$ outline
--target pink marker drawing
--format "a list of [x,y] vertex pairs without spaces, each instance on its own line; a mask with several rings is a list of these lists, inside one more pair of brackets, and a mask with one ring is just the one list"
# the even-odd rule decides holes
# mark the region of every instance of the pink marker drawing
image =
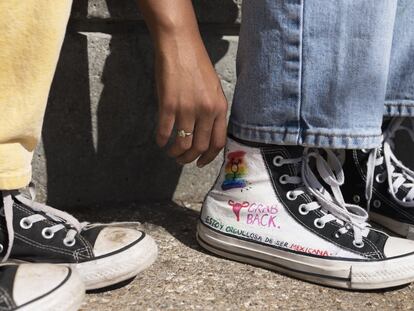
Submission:
[[238,202],[234,202],[233,200],[229,200],[228,203],[232,208],[233,211],[236,216],[238,223],[240,220],[240,212],[242,208],[245,208],[249,206],[250,205],[249,202],[246,201],[242,203]]

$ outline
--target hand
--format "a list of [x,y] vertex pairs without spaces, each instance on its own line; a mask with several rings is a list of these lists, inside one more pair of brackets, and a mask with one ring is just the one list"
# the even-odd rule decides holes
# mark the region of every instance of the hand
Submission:
[[[156,70],[157,88],[159,100],[159,123],[157,133],[157,143],[162,147],[166,145],[171,135],[175,135],[175,141],[168,151],[169,156],[176,158],[178,163],[183,164],[192,162],[198,158],[197,166],[202,167],[214,160],[226,143],[226,128],[227,120],[226,116],[228,104],[222,89],[220,81],[203,46],[188,46],[182,48],[175,46],[166,53],[157,53],[156,60]],[[180,137],[172,133],[175,124],[175,130],[182,130],[194,134],[186,137]]]

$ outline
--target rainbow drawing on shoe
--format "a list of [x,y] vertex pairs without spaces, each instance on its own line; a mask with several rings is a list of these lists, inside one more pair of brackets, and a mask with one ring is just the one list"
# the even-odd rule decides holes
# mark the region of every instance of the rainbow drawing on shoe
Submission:
[[244,178],[247,173],[247,169],[244,157],[245,157],[246,152],[242,151],[237,151],[227,154],[227,162],[225,166],[225,179],[220,187],[224,190],[227,190],[235,188],[242,188],[246,187],[247,183]]

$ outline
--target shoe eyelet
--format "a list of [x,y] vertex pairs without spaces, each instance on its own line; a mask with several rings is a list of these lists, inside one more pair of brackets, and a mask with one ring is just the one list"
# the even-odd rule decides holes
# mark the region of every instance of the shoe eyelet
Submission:
[[26,229],[26,230],[31,228],[33,224],[34,223],[30,222],[27,218],[22,218],[20,222],[20,226],[22,229]]
[[309,209],[308,211],[306,204],[302,204],[300,205],[299,206],[299,213],[302,215],[307,215],[309,213]]
[[360,196],[358,195],[354,195],[353,198],[354,203],[359,203],[360,201]]
[[287,199],[291,201],[293,201],[297,199],[298,195],[291,191],[288,191],[286,194]]
[[280,184],[287,184],[287,179],[289,176],[285,174],[281,176],[280,176],[279,180]]
[[4,249],[3,245],[1,243],[0,245],[0,253],[2,253]]
[[376,209],[377,208],[381,207],[381,201],[378,200],[374,200],[373,205]]
[[325,223],[320,220],[322,219],[318,218],[316,220],[315,218],[314,225],[315,227],[321,229],[325,227]]
[[384,183],[386,179],[385,178],[385,174],[377,174],[375,178],[375,180],[379,183]]
[[63,241],[63,244],[68,247],[73,247],[76,243],[76,239],[73,239],[69,240],[65,238]]
[[359,242],[356,242],[354,239],[353,244],[354,246],[358,248],[363,248],[365,244],[364,243],[363,241]]
[[340,235],[338,231],[334,233],[334,237],[337,239],[341,238],[340,237]]
[[45,239],[49,239],[53,238],[54,234],[50,229],[51,228],[44,228],[42,231],[42,235]]
[[361,151],[365,154],[367,154],[371,151],[368,149],[361,149]]
[[280,167],[284,164],[280,162],[284,159],[282,156],[275,156],[273,159],[273,165],[277,167]]

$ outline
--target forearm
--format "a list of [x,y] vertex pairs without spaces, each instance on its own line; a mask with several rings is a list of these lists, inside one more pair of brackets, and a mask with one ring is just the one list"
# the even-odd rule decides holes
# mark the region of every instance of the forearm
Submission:
[[169,54],[178,50],[195,49],[204,49],[199,30],[196,18],[191,0],[137,0],[138,4],[148,26],[156,48],[156,52],[162,54]]
[[165,146],[172,135],[174,127],[192,134],[183,138],[176,135],[174,142],[168,151],[169,155],[176,158],[178,163],[182,164],[191,162],[198,158],[197,166],[201,167],[213,160],[225,143],[226,137],[226,122],[227,102],[223,93],[220,82],[202,41],[191,0],[137,0],[149,28],[154,41],[156,54],[155,65],[159,110],[159,119],[157,133],[157,141],[160,146]]

